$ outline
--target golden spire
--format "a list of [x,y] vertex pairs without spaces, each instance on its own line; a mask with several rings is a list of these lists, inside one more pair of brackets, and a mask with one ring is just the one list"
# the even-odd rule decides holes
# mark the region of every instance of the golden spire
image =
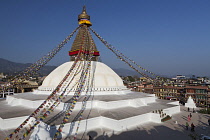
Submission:
[[86,10],[86,6],[83,6],[83,10],[81,14],[79,15],[78,16],[78,21],[82,19],[86,19],[90,20],[90,16],[87,14]]
[[85,25],[91,26],[92,24],[90,21],[90,17],[87,13],[86,10],[86,6],[83,6],[83,9],[81,14],[79,15],[78,16],[78,20],[80,25],[83,24],[87,24]]
[[91,61],[98,61],[98,58],[100,55],[99,51],[98,51],[93,39],[90,32],[88,28],[92,25],[90,21],[89,22],[90,17],[87,13],[86,11],[86,7],[84,5],[82,13],[79,16],[78,14],[78,19],[80,27],[80,29],[79,29],[75,39],[73,43],[70,52],[69,50],[70,61],[74,61],[79,53],[82,53],[83,56],[81,58],[84,60],[88,59],[84,56],[91,55],[89,54],[93,55],[91,59]]

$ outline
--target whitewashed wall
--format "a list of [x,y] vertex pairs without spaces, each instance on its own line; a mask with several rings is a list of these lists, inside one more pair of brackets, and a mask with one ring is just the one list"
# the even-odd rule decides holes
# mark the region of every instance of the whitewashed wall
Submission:
[[180,106],[174,106],[176,107],[172,107],[165,109],[163,109],[163,113],[166,113],[168,115],[172,116],[172,115],[180,112]]
[[[151,113],[147,113],[147,114],[140,115],[124,119],[120,120],[117,120],[105,117],[102,116],[93,118],[86,120],[82,120],[80,123],[79,128],[77,133],[87,132],[88,131],[101,128],[107,128],[114,131],[125,131],[129,128],[135,127],[135,126],[146,123],[150,122],[154,122],[159,123],[161,122],[160,118],[158,114]],[[35,135],[44,139],[49,139],[51,138],[49,137],[54,135],[56,131],[55,127],[51,128],[48,127],[51,127],[43,123],[40,123],[40,125],[36,127],[34,131],[31,136],[31,138],[32,140]],[[69,135],[74,135],[76,131],[78,124],[78,120],[77,122],[65,124],[61,133],[62,136],[65,137]],[[58,130],[59,125],[57,125],[56,127]],[[46,131],[49,130],[48,132]]]
[[[146,98],[141,98],[125,100],[111,101],[107,102],[95,100],[93,101],[88,101],[86,105],[87,110],[88,109],[93,108],[110,109],[113,109],[125,107],[131,106],[132,107],[138,107],[148,105],[146,104],[155,102],[155,97],[144,97]],[[33,101],[25,99],[22,99],[16,98],[12,96],[7,96],[6,102],[7,101],[9,105],[13,106],[17,106],[18,105],[30,108],[36,108],[45,100],[39,100]],[[82,103],[83,102],[77,102],[74,109],[77,110],[81,109]],[[62,110],[63,110],[64,104],[62,101],[58,106],[57,109]]]
[[0,118],[0,128],[3,130],[12,129],[16,128],[26,119],[27,119],[28,116],[24,116],[22,117],[18,117],[14,118],[4,119]]

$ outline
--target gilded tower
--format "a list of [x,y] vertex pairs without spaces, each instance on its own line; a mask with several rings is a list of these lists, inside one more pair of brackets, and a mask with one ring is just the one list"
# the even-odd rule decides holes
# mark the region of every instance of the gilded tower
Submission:
[[78,23],[80,27],[77,34],[70,51],[69,50],[70,61],[74,61],[79,53],[81,53],[80,59],[81,58],[82,60],[86,60],[86,57],[84,56],[91,54],[93,56],[91,60],[92,61],[98,61],[99,53],[99,51],[97,51],[97,48],[91,35],[88,28],[93,25],[92,24],[90,21],[90,17],[87,13],[86,11],[86,7],[84,6],[81,14],[79,15],[78,16]]

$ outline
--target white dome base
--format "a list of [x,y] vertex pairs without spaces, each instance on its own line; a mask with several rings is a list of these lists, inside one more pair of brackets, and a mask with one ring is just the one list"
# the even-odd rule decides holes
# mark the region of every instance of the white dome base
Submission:
[[[90,75],[88,78],[90,77],[89,82],[92,81],[92,86],[90,90],[96,92],[114,91],[118,91],[127,90],[127,89],[124,85],[122,79],[109,67],[103,63],[94,61],[91,61],[90,71]],[[59,84],[64,78],[65,76],[72,67],[72,66],[74,63],[74,61],[69,61],[71,62],[67,62],[58,67],[54,70],[47,76],[43,82],[42,86],[38,87],[38,92],[35,93],[39,93],[40,90],[42,92],[40,93],[47,92],[51,92],[56,89],[56,88]],[[83,70],[78,70],[78,72],[73,71],[72,73],[76,73],[76,75],[74,76],[70,75],[70,77],[74,77],[72,81],[66,90],[68,92],[73,92],[77,90],[76,86],[74,87],[73,87],[79,80],[82,75],[81,72]],[[85,66],[85,61],[79,61],[75,67],[75,69],[74,70],[78,68],[79,69]],[[61,88],[61,92],[63,90],[65,90]],[[86,81],[85,86],[87,83]],[[83,89],[86,90],[87,88]]]

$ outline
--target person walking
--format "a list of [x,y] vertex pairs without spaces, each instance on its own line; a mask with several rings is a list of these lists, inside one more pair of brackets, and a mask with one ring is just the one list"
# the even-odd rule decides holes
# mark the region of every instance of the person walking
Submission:
[[208,121],[209,127],[210,125],[210,119],[209,117]]
[[190,115],[190,118],[192,118],[192,114],[190,113],[189,117]]
[[191,120],[190,115],[188,115],[188,122],[192,121]]
[[193,113],[195,113],[194,107],[193,109]]
[[186,130],[188,130],[189,125],[187,121],[186,124]]
[[188,106],[188,111],[189,113],[190,109]]
[[191,131],[194,132],[195,130],[195,126],[192,122],[191,127]]

